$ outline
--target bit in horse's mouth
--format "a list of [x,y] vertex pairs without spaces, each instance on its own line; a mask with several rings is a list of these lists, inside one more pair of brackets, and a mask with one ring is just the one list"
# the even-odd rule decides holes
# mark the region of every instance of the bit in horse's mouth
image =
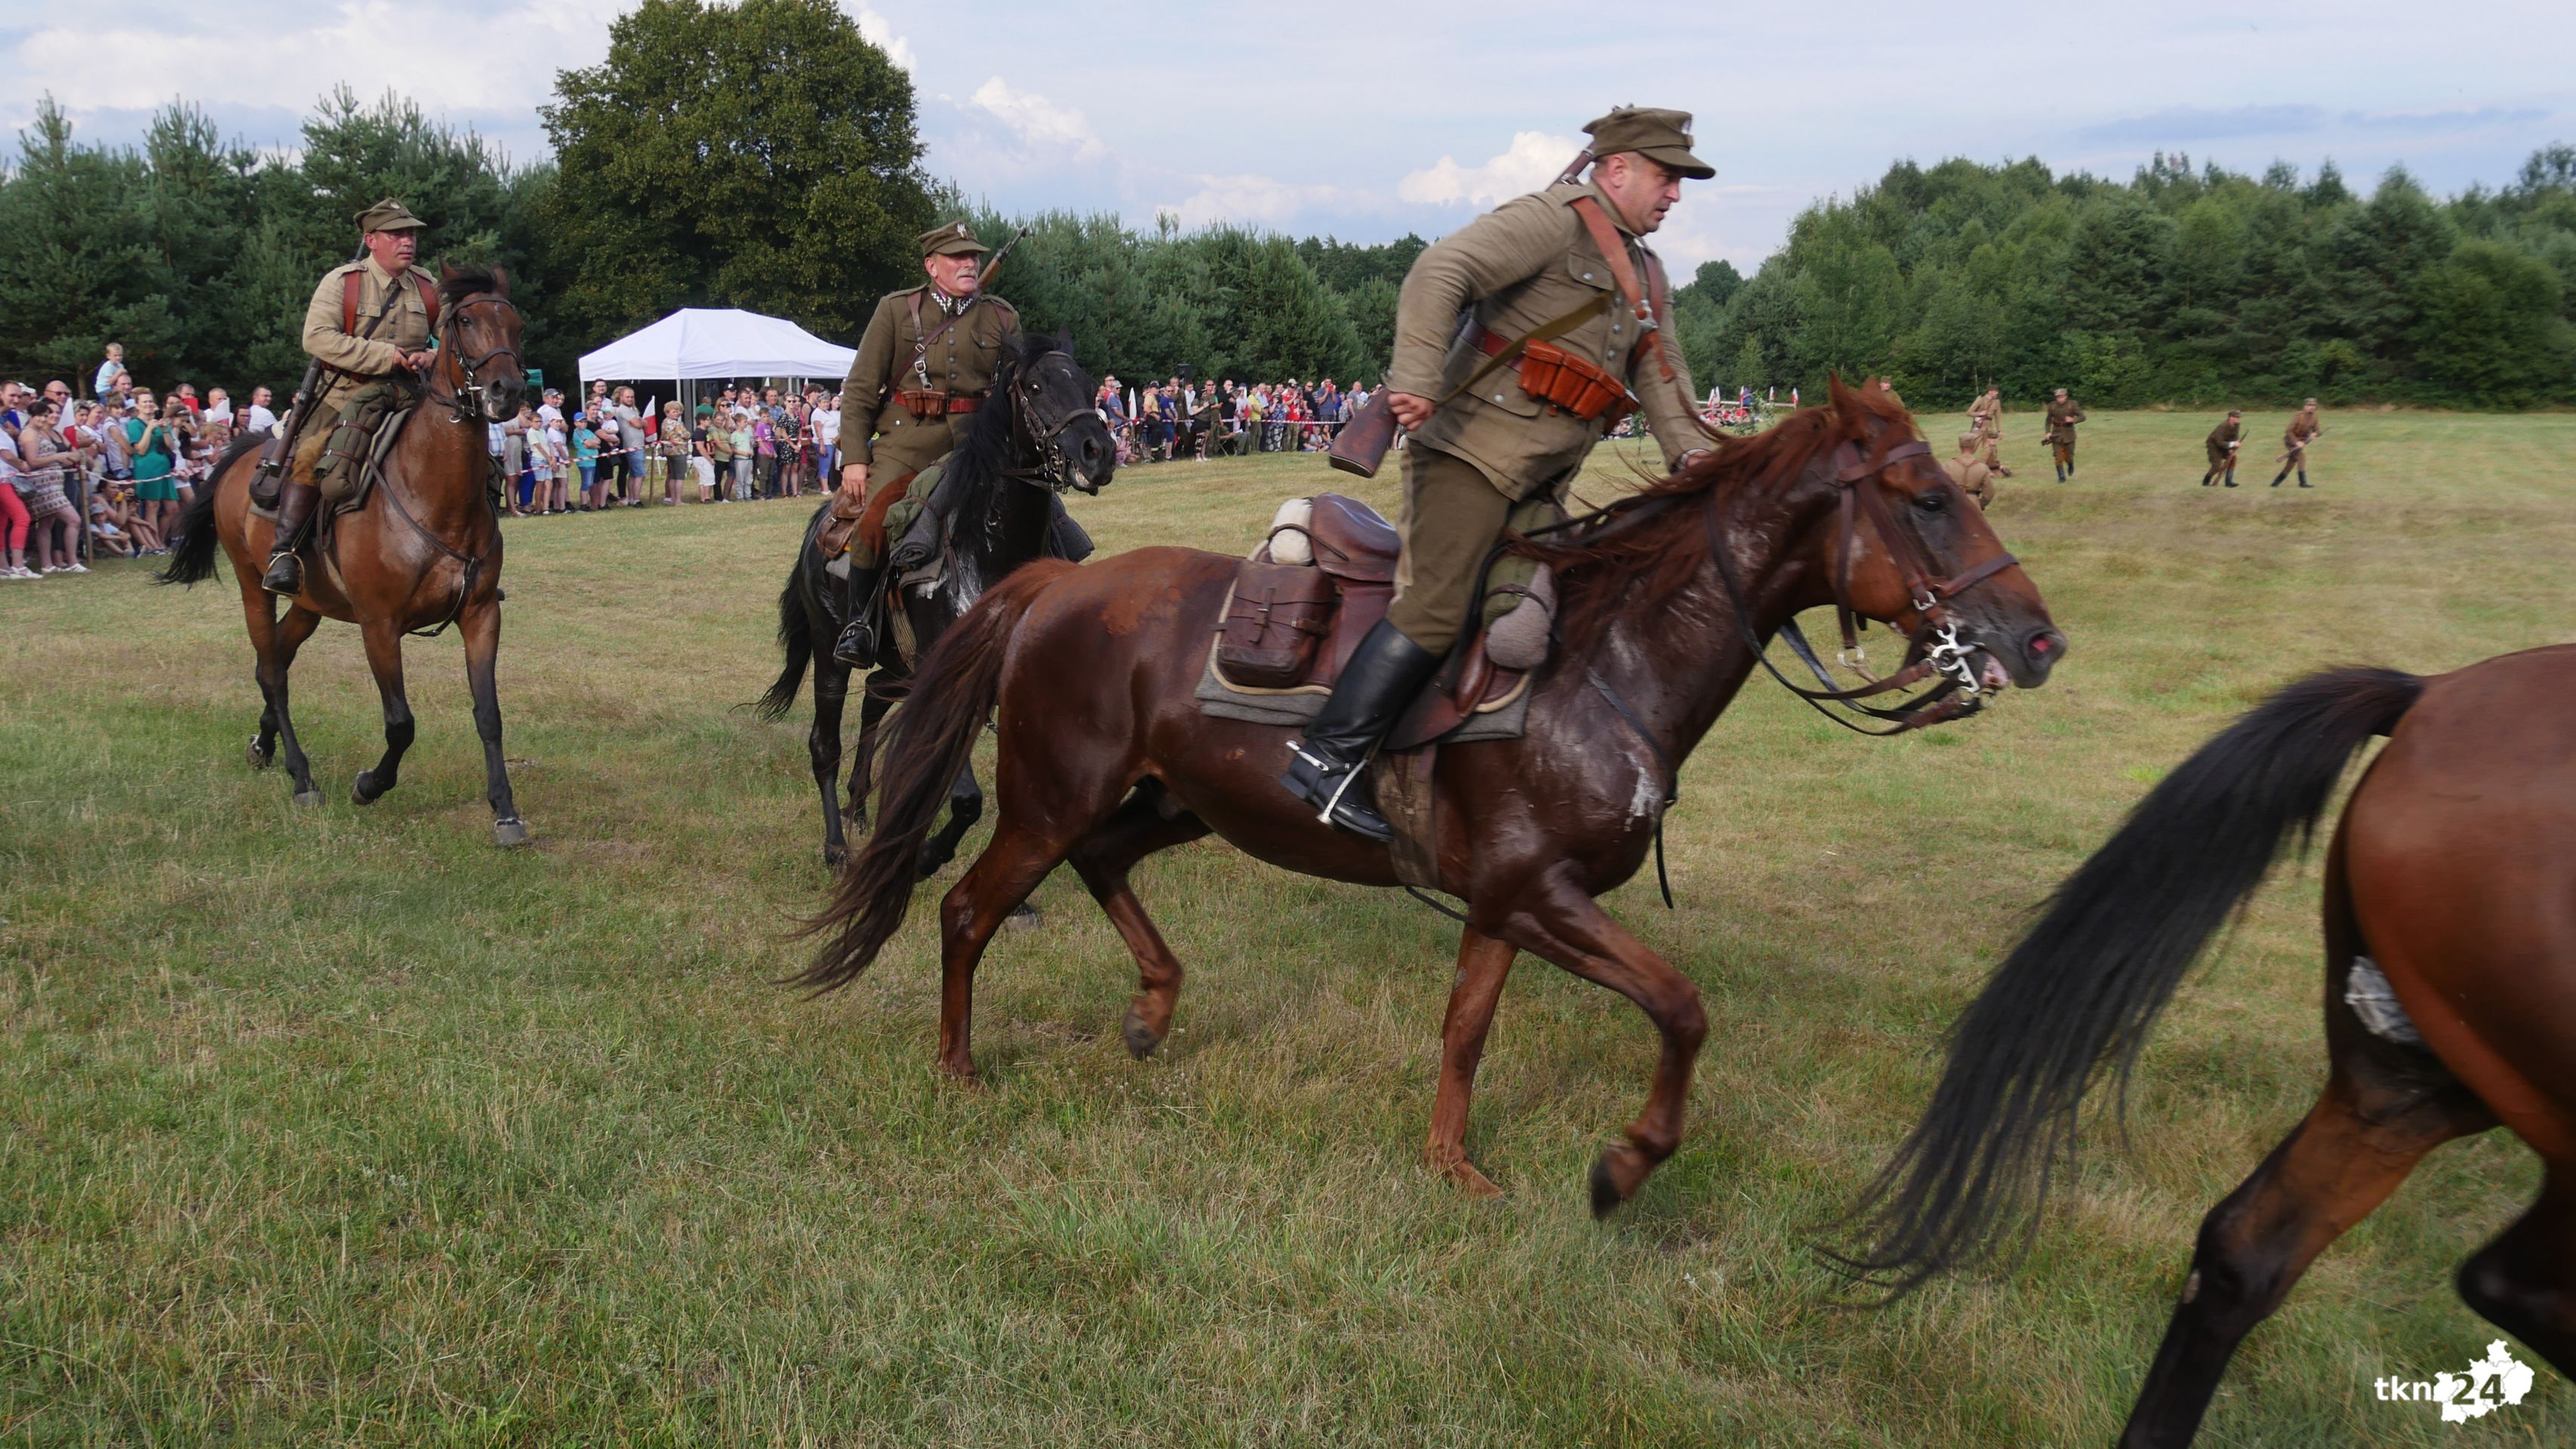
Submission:
[[1981,683],[1986,689],[2001,690],[2011,685],[2010,675],[1996,655],[1990,650],[1979,648],[1979,678]]

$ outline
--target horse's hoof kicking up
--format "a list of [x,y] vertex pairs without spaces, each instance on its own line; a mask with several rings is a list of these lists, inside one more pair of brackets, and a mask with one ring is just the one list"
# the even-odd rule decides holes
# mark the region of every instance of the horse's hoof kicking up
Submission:
[[370,772],[362,770],[354,779],[352,789],[352,804],[361,807],[369,806],[382,797],[382,792],[377,790],[373,786]]
[[246,752],[247,763],[255,770],[264,770],[270,766],[274,757],[273,750],[264,750],[261,746],[258,736],[254,735],[250,739]]

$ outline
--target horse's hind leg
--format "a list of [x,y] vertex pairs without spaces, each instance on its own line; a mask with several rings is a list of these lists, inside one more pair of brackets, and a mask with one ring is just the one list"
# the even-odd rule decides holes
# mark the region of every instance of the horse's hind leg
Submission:
[[484,750],[487,776],[487,800],[494,814],[496,844],[506,848],[526,843],[529,837],[527,828],[517,814],[502,747],[502,723],[497,694],[496,668],[500,620],[498,600],[488,600],[467,609],[459,620],[476,725]]
[[2427,1152],[2445,1141],[2490,1127],[2495,1120],[2474,1097],[2445,1078],[2427,1056],[2420,1065],[2395,1055],[2403,1050],[2364,1039],[2337,994],[2330,1009],[2348,1013],[2328,1083],[2310,1114],[2243,1183],[2205,1217],[2181,1297],[2119,1443],[2131,1449],[2189,1444],[2235,1349],[2248,1332],[2278,1307],[2315,1256],[2392,1193]]
[[959,845],[983,813],[984,799],[971,762],[962,767],[951,788],[947,821],[924,846],[919,868],[923,879],[932,876],[954,859]]
[[846,861],[847,851],[843,809],[836,793],[841,752],[841,731],[850,670],[831,658],[828,650],[817,653],[814,664],[813,694],[814,716],[809,735],[809,755],[821,802],[825,834],[823,856],[826,865],[837,867]]
[[942,989],[938,1065],[953,1078],[971,1079],[975,1074],[971,1053],[973,977],[991,937],[1003,921],[1065,856],[1074,831],[1058,836],[1005,820],[982,854],[942,901]]
[[[309,763],[292,724],[288,685],[292,664],[300,648],[319,626],[320,615],[296,605],[269,631],[266,647],[257,647],[259,613],[253,613],[255,646],[260,656],[259,679],[266,703],[262,722],[274,721],[276,735],[282,743],[296,805],[309,807],[321,804],[321,796],[312,779]],[[246,587],[257,589],[255,580]]]
[[2561,1373],[2576,1378],[2576,1174],[2564,1164],[2552,1162],[2549,1167],[2538,1202],[2499,1237],[2463,1264],[2456,1278],[2463,1300],[2487,1319],[2517,1336]]
[[859,736],[854,748],[846,794],[846,819],[850,825],[864,826],[867,819],[867,797],[873,790],[873,775],[876,758],[883,740],[882,723],[895,702],[872,687],[873,675],[869,684],[863,684]]
[[1134,895],[1127,876],[1134,865],[1149,854],[1205,836],[1211,827],[1188,812],[1167,813],[1163,806],[1171,797],[1151,784],[1133,796],[1073,849],[1068,859],[1125,942],[1138,964],[1140,986],[1123,1025],[1123,1039],[1131,1054],[1140,1060],[1152,1054],[1167,1036],[1184,970]]
[[374,767],[359,772],[352,786],[352,802],[360,807],[371,804],[397,785],[400,762],[415,737],[415,722],[405,694],[400,630],[388,619],[378,618],[362,624],[363,641],[370,669],[378,685],[384,720],[385,752]]
[[1474,1078],[1501,992],[1517,952],[1511,944],[1466,927],[1462,935],[1458,964],[1444,1020],[1442,1064],[1424,1156],[1426,1163],[1474,1196],[1500,1196],[1500,1190],[1468,1160],[1465,1144]]

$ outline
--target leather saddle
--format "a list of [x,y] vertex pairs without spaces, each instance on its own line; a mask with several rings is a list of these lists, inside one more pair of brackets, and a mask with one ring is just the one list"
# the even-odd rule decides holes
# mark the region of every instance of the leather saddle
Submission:
[[[1329,493],[1315,496],[1303,521],[1283,516],[1262,548],[1239,565],[1220,626],[1215,659],[1219,680],[1235,690],[1258,693],[1328,693],[1365,635],[1388,613],[1401,539],[1394,528],[1372,508],[1356,499]],[[1481,628],[1449,657],[1389,737],[1389,749],[1408,749],[1438,738],[1473,714],[1508,702],[1523,685],[1525,673],[1496,666],[1488,658]]]

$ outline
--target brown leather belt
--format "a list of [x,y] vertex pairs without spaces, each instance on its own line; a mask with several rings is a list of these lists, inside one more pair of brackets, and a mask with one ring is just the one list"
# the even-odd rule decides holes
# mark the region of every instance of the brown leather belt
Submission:
[[973,413],[984,399],[985,393],[953,394],[933,389],[903,389],[896,392],[893,399],[896,404],[917,417],[924,418],[944,414],[951,415]]

